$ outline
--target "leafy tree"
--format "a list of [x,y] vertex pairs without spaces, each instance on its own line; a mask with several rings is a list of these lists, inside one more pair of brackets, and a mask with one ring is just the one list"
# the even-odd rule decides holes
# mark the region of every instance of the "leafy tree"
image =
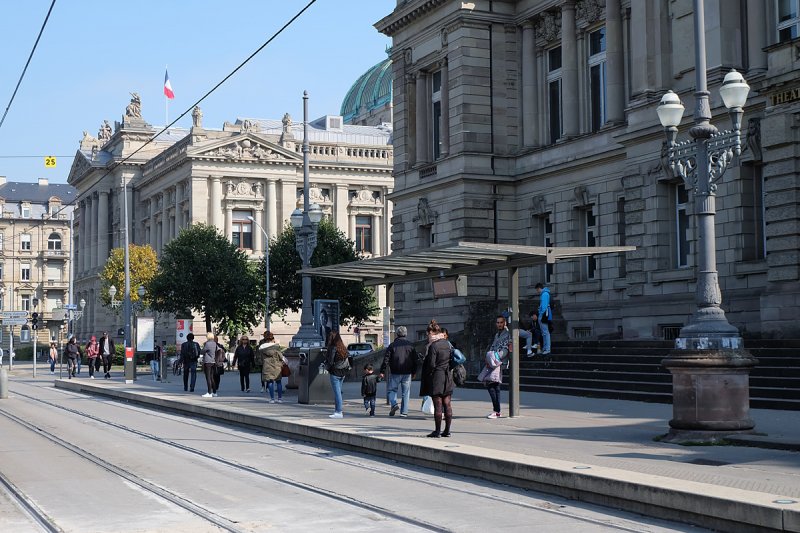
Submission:
[[[158,260],[155,252],[150,245],[138,245],[132,244],[129,246],[130,290],[131,302],[139,302],[139,297],[137,290],[140,285],[147,287],[158,269]],[[119,293],[114,297],[120,301],[123,297],[125,285],[124,268],[124,248],[114,248],[111,253],[100,275],[101,283],[100,302],[105,306],[110,306],[111,300],[108,290],[113,284]],[[145,306],[149,305],[148,296],[146,295],[143,303]]]
[[204,316],[207,330],[212,331],[212,322],[217,322],[219,331],[229,335],[234,335],[250,329],[263,313],[263,289],[258,281],[257,263],[251,263],[245,254],[218,232],[215,227],[205,224],[196,224],[181,231],[178,237],[167,244],[164,248],[158,272],[149,285],[149,291],[152,296],[152,308],[160,312],[182,313],[193,309]]
[[[302,307],[302,286],[301,275],[296,272],[301,269],[301,259],[295,247],[296,237],[293,227],[288,223],[276,240],[270,242],[270,287],[277,295],[270,299],[270,308],[273,314],[284,315],[288,310],[297,311]],[[366,322],[378,311],[374,290],[357,281],[326,278],[312,279],[312,299],[331,299],[340,301],[340,323],[344,325],[353,324],[358,325]],[[323,219],[318,227],[317,245],[311,259],[311,267],[317,267],[359,260],[353,241],[347,239],[343,232],[327,219]],[[262,258],[260,270],[261,280],[265,275],[265,264]]]

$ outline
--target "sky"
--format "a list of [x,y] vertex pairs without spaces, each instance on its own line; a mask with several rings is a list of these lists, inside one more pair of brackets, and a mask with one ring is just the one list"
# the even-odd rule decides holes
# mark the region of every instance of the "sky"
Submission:
[[[0,132],[0,175],[11,181],[34,181],[43,177],[64,184],[84,130],[95,137],[103,120],[120,121],[133,91],[141,95],[143,118],[155,127],[165,125],[164,73],[167,66],[175,98],[169,102],[169,120],[174,120],[274,34],[311,0],[138,0],[134,2],[109,2],[105,0],[57,0],[38,46]],[[391,41],[372,26],[395,8],[396,0],[319,0],[224,84],[201,103],[204,128],[221,128],[224,121],[234,122],[237,117],[280,119],[287,111],[295,122],[302,121],[302,96],[305,89],[309,94],[309,120],[340,112],[342,100],[355,79],[384,58]],[[0,21],[0,117],[4,113],[52,0],[8,1]],[[57,155],[56,168],[46,168],[44,157]],[[175,125],[191,127],[190,112]]]

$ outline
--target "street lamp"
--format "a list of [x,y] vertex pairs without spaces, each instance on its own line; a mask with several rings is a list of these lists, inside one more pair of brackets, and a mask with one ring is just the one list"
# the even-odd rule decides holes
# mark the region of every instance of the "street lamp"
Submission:
[[38,314],[37,310],[39,303],[38,297],[34,296],[32,300],[32,303],[34,310],[32,317],[32,322],[31,329],[33,336],[33,377],[36,378],[37,370],[37,364],[36,360],[37,352],[38,328]]
[[[296,248],[301,258],[303,271],[310,267],[310,261],[317,244],[317,230],[322,217],[322,211],[319,205],[309,203],[309,151],[308,128],[308,94],[304,91],[303,98],[304,118],[304,135],[302,148],[303,156],[304,189],[303,202],[303,210],[295,209],[290,218],[296,237]],[[321,347],[324,341],[313,326],[313,318],[311,306],[311,277],[307,274],[302,272],[302,297],[301,326],[290,342],[290,347],[302,348],[307,347]]]
[[265,278],[266,289],[265,323],[265,330],[269,332],[270,326],[270,314],[269,310],[270,300],[270,284],[269,277],[270,273],[269,264],[269,237],[267,233],[259,223],[251,215],[246,217],[260,230],[264,237],[265,245],[265,269],[266,273]]
[[111,300],[111,305],[112,309],[115,309],[122,305],[122,301],[118,300],[115,299],[115,295],[117,294],[117,288],[113,285],[111,285],[108,290],[108,293]]
[[669,423],[672,429],[668,438],[680,441],[699,437],[713,440],[714,436],[750,430],[756,425],[749,416],[749,371],[757,362],[744,348],[738,329],[728,322],[722,309],[716,262],[715,229],[715,203],[717,183],[741,153],[741,123],[749,87],[741,75],[733,69],[725,76],[720,92],[724,103],[730,113],[733,130],[720,132],[712,125],[706,74],[704,8],[704,0],[694,0],[695,64],[696,83],[694,125],[689,131],[691,139],[676,144],[677,129],[685,109],[677,95],[669,90],[662,98],[657,113],[666,134],[670,169],[694,194],[698,236],[697,260],[696,309],[689,321],[681,330],[673,351],[662,363],[673,375],[673,418]]

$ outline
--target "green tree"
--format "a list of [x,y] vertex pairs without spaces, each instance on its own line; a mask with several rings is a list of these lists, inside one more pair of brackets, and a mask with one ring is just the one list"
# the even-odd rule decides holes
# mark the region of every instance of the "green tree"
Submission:
[[[139,298],[137,290],[140,285],[147,287],[157,272],[158,264],[156,253],[150,245],[140,245],[130,244],[129,249],[129,260],[131,292],[130,296],[132,302],[138,302]],[[100,302],[105,306],[110,306],[111,300],[108,290],[113,284],[118,292],[115,298],[122,300],[125,286],[124,267],[124,248],[114,248],[111,253],[100,275],[101,283]],[[146,294],[143,304],[147,306],[149,302]]]
[[[296,237],[292,226],[287,224],[277,239],[270,242],[270,287],[277,295],[270,299],[270,308],[273,314],[283,316],[288,310],[297,311],[302,307],[302,287],[301,276],[297,272],[301,267],[301,259],[295,247]],[[360,282],[347,280],[326,278],[312,279],[312,299],[325,299],[340,300],[340,323],[344,325],[352,324],[359,325],[368,321],[378,311],[374,290]],[[330,221],[324,218],[319,225],[317,245],[311,259],[311,267],[323,266],[360,260],[353,243]],[[262,258],[260,270],[261,280],[265,275],[265,264]]]
[[259,283],[257,263],[251,263],[245,254],[218,232],[215,227],[205,224],[196,224],[180,232],[179,236],[164,247],[158,271],[148,286],[152,301],[151,307],[157,311],[180,314],[193,310],[204,316],[207,331],[212,331],[212,322],[218,322],[218,330],[228,335],[234,335],[250,329],[263,314],[263,289]]

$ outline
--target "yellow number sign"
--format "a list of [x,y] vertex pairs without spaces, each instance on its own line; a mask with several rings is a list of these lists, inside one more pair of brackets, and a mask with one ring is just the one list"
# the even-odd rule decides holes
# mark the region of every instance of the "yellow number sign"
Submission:
[[54,156],[46,156],[44,159],[46,169],[47,168],[55,168],[56,166],[56,157]]

